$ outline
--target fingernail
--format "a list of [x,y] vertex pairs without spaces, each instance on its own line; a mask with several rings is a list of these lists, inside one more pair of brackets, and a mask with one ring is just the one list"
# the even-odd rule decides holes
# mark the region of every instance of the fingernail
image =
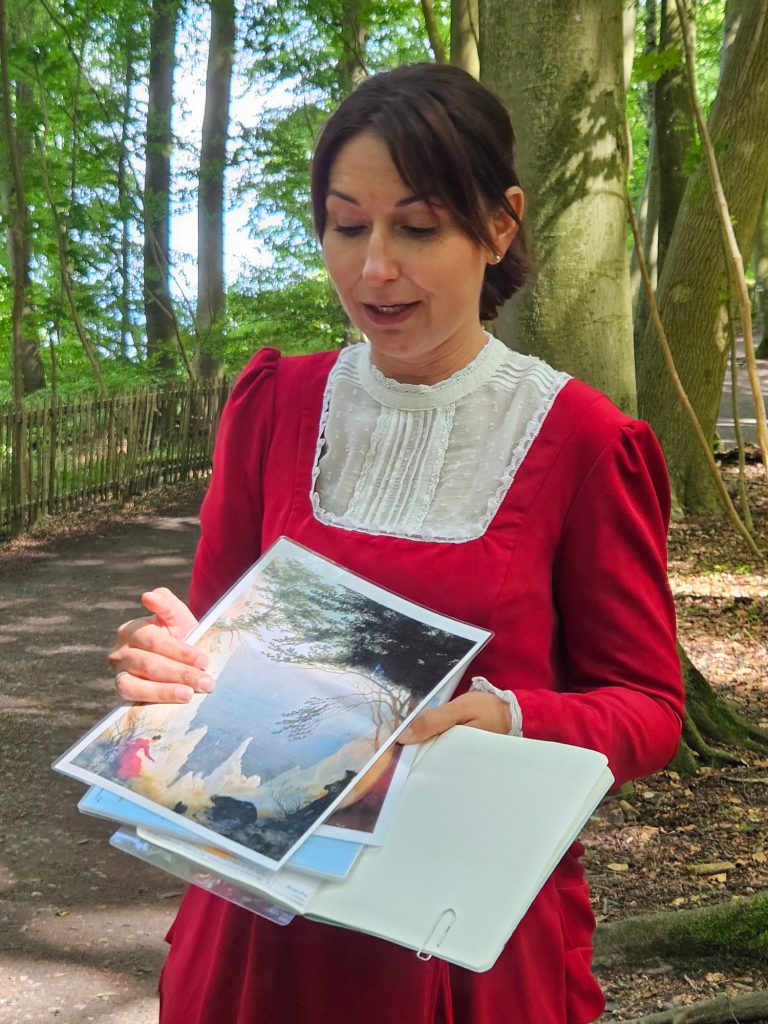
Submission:
[[209,693],[213,691],[215,687],[215,680],[210,676],[204,675],[200,677],[198,683],[199,689],[204,692]]
[[181,702],[188,702],[192,699],[194,692],[191,687],[185,686],[177,686],[175,689],[175,695],[177,700]]

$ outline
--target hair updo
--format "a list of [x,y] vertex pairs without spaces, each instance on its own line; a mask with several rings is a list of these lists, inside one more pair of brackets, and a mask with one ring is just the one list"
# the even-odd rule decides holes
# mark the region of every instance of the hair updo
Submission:
[[452,65],[419,63],[407,65],[365,79],[341,104],[324,125],[316,144],[311,171],[313,217],[316,231],[322,241],[326,223],[326,202],[332,165],[340,149],[356,135],[368,131],[379,137],[386,145],[400,177],[413,193],[444,205],[469,237],[493,251],[488,225],[488,215],[502,207],[518,222],[518,231],[501,262],[487,266],[480,298],[480,319],[494,320],[499,307],[523,285],[530,269],[523,227],[504,195],[508,188],[520,184],[513,165],[514,132],[503,102],[465,71]]

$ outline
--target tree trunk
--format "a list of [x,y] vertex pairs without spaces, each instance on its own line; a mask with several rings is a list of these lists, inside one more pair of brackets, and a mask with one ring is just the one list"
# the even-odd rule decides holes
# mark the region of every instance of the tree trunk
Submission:
[[[0,145],[2,164],[0,171],[0,200],[7,226],[8,244],[8,263],[14,298],[18,307],[12,315],[12,338],[16,327],[20,333],[18,349],[14,348],[21,374],[22,393],[26,395],[45,387],[45,372],[33,311],[30,304],[31,288],[31,240],[26,200],[24,192],[25,167],[31,151],[32,144],[25,118],[19,116],[24,107],[28,107],[31,98],[28,84],[18,80],[11,82],[9,69],[6,65],[3,72],[4,88],[8,88],[9,110],[15,109],[16,115],[4,131],[4,138]],[[6,50],[9,38],[12,45],[17,34],[6,9]],[[13,144],[15,153],[10,149]]]
[[[687,183],[685,161],[695,137],[693,110],[686,81],[684,61],[662,75],[656,83],[654,91],[654,108],[657,143],[659,178],[658,270],[661,271],[668,246]],[[660,46],[662,50],[675,47],[682,52],[682,31],[675,0],[661,0]],[[686,0],[686,9],[691,19],[692,0]]]
[[439,31],[437,20],[434,8],[433,0],[421,0],[421,3],[425,26],[430,46],[432,50],[434,58],[437,63],[445,63],[447,59],[444,44]]
[[517,167],[528,199],[527,225],[532,243],[535,278],[519,297],[503,309],[498,322],[498,335],[515,349],[538,355],[606,392],[624,411],[635,411],[635,385],[624,200],[625,171],[622,0],[565,0],[561,3],[527,3],[522,0],[482,0],[480,54],[483,80],[504,99],[511,111],[518,139]]
[[727,0],[725,9],[722,38],[722,46],[720,56],[720,71],[721,75],[726,62],[729,58],[730,52],[737,35],[741,19],[745,9],[750,0]]
[[354,88],[367,74],[365,59],[365,51],[368,29],[370,0],[342,0],[342,18],[341,31],[342,55],[337,64],[337,73],[340,92],[338,100],[349,94]]
[[[654,219],[651,224],[652,233],[643,237],[646,244],[646,258],[654,287],[656,287],[687,181],[685,166],[686,157],[694,140],[694,119],[685,73],[684,63],[681,57],[680,64],[664,73],[651,87],[653,108],[652,116],[653,130],[647,175],[650,190],[649,199]],[[682,52],[682,33],[675,0],[661,0],[659,49],[664,50],[675,47]],[[634,304],[634,332],[636,351],[641,347],[649,322],[649,309],[646,292],[642,288],[637,292]],[[692,8],[692,0],[687,0],[687,9]]]
[[760,221],[754,251],[754,270],[756,294],[756,303],[758,319],[762,334],[756,353],[757,358],[768,358],[768,204],[764,204],[763,212]]
[[727,764],[739,763],[739,759],[719,746],[726,744],[744,749],[757,750],[768,747],[768,733],[742,718],[731,704],[718,695],[707,680],[692,663],[682,648],[678,646],[686,693],[686,719],[681,743],[671,767],[686,775],[696,772],[697,755],[704,764],[721,766]]
[[6,0],[0,0],[0,101],[3,119],[3,147],[8,158],[10,184],[8,230],[11,273],[13,282],[11,338],[11,351],[15,418],[12,439],[11,494],[13,509],[11,520],[11,530],[23,525],[27,492],[24,391],[23,380],[23,324],[25,300],[24,276],[20,271],[23,261],[27,210],[20,167],[12,108],[11,87],[8,64]]
[[[643,106],[647,125],[647,145],[646,168],[642,193],[637,206],[636,214],[643,242],[643,254],[654,290],[657,284],[659,196],[659,168],[655,118],[655,82],[648,82]],[[647,296],[643,285],[636,253],[633,247],[630,263],[630,275],[634,336],[641,334],[648,321],[649,313]],[[654,2],[647,5],[644,22],[645,44],[644,50],[646,55],[658,49],[657,6]]]
[[479,37],[479,0],[451,0],[450,55],[451,64],[461,67],[476,78],[480,78]]
[[[725,319],[728,275],[723,255],[723,240],[706,168],[703,162],[689,181],[671,237],[659,283],[658,304],[680,376],[706,434],[713,438],[728,355],[728,340]],[[768,9],[758,0],[754,0],[746,6],[730,55],[726,61],[710,119],[710,132],[719,157],[720,172],[741,253],[752,251],[768,170]],[[640,414],[651,422],[664,448],[676,502],[685,509],[722,509],[690,424],[677,401],[665,368],[652,324],[646,330],[637,351],[638,397]]]
[[224,306],[224,193],[231,79],[235,36],[235,5],[233,0],[210,0],[211,23],[204,117],[202,130],[198,201],[198,290],[196,320],[198,336],[198,348],[196,354],[196,368],[198,377],[212,377],[220,374],[223,362],[220,352],[220,323]]
[[118,301],[120,317],[120,352],[123,359],[128,360],[133,339],[131,327],[130,304],[130,251],[132,218],[131,213],[131,200],[128,192],[129,158],[128,146],[131,121],[131,111],[135,73],[133,45],[134,37],[130,22],[128,18],[123,35],[124,57],[124,89],[120,125],[119,152],[117,174],[118,208],[120,216],[120,293]]
[[150,18],[150,43],[144,201],[144,299],[148,358],[161,370],[173,370],[176,364],[175,351],[175,323],[170,292],[170,196],[172,139],[171,123],[173,95],[174,56],[179,0],[153,0]]

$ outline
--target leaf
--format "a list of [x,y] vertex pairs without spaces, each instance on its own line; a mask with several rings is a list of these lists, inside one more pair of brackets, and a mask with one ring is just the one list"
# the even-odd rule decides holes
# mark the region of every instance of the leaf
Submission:
[[627,872],[629,869],[629,864],[625,862],[613,862],[607,864],[607,868],[612,871],[617,872]]

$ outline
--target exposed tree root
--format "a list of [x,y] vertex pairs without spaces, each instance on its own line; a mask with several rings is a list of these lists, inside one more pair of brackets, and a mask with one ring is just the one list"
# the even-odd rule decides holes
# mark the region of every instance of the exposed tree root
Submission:
[[692,663],[683,649],[678,645],[686,692],[686,720],[682,739],[677,754],[670,767],[684,774],[694,774],[698,762],[716,766],[739,764],[739,758],[719,745],[723,743],[749,750],[757,750],[768,747],[768,733],[741,717],[729,703],[717,694],[707,680]]
[[737,996],[720,995],[714,999],[678,1007],[644,1016],[625,1020],[623,1024],[726,1024],[758,1022],[768,1018],[768,992],[760,991]]
[[672,958],[705,955],[718,951],[768,962],[768,892],[762,892],[746,899],[735,900],[730,903],[684,911],[663,912],[638,916],[599,926],[595,934],[595,960],[606,962],[621,958],[650,954]]

